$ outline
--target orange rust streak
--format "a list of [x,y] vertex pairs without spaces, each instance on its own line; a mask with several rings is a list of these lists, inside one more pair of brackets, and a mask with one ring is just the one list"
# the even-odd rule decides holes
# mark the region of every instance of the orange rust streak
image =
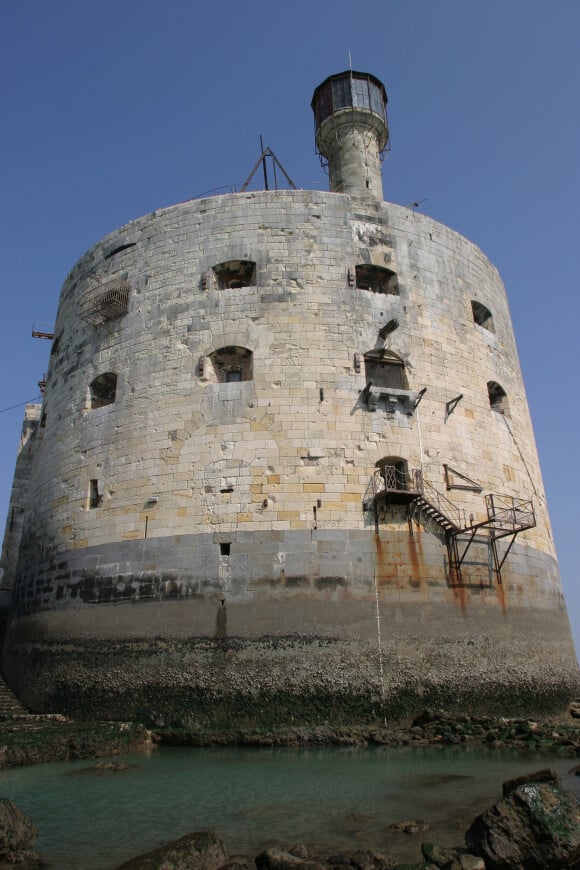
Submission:
[[459,602],[462,612],[465,613],[467,604],[468,597],[468,593],[466,589],[463,585],[454,585],[453,590],[454,595],[454,599]]
[[502,583],[498,583],[496,589],[497,587],[497,597],[503,613],[505,614],[507,610],[507,606],[504,587]]
[[460,581],[460,573],[449,565],[449,582],[453,592],[454,600],[459,603],[462,611],[464,614],[466,611],[468,596],[468,591],[462,584]]
[[420,581],[424,579],[424,573],[423,556],[421,547],[417,545],[415,538],[410,537],[408,541],[408,549],[409,559],[412,571],[411,580]]
[[389,564],[388,557],[383,548],[383,543],[378,533],[374,533],[374,537],[376,572],[377,584],[383,584],[396,579],[389,571]]

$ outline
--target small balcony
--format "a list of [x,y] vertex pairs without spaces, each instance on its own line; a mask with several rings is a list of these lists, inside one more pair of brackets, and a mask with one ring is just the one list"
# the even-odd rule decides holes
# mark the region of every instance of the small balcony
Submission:
[[423,493],[423,475],[420,469],[408,470],[402,462],[396,465],[383,465],[374,472],[367,487],[363,501],[366,510],[381,501],[387,504],[408,504]]

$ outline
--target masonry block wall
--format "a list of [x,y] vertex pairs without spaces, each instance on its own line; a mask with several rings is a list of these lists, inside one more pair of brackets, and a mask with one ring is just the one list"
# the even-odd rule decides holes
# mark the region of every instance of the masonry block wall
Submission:
[[[405,715],[430,703],[494,710],[557,709],[577,690],[577,671],[533,436],[504,289],[496,270],[471,241],[415,211],[363,197],[306,191],[277,191],[212,197],[158,210],[108,235],[76,263],[62,290],[33,472],[33,495],[26,514],[3,665],[14,688],[35,709],[64,709],[77,715],[136,716],[157,722],[210,723],[341,720]],[[497,582],[485,547],[471,551],[460,587],[451,579],[444,536],[435,524],[408,518],[406,506],[391,503],[378,518],[365,499],[371,478],[384,459],[417,470],[476,522],[484,517],[483,494],[497,492],[534,500],[537,525],[518,536]],[[367,384],[382,359],[405,377],[393,387]],[[385,292],[358,286],[361,273],[389,277]],[[482,488],[445,490],[450,481],[465,485],[465,478]],[[500,402],[489,392],[489,383],[501,386]]]
[[41,406],[31,403],[26,405],[15,469],[0,562],[0,611],[7,612],[10,607],[13,583],[18,557],[25,516],[25,511],[30,499],[30,487],[33,457],[38,441],[37,436],[41,418]]

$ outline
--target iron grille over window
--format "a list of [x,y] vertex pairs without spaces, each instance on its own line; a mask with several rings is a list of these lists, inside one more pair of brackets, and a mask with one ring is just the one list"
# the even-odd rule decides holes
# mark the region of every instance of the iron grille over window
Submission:
[[114,279],[101,286],[101,292],[87,300],[83,304],[80,313],[81,318],[87,322],[96,325],[122,316],[128,312],[129,295],[131,287],[128,282],[118,279]]

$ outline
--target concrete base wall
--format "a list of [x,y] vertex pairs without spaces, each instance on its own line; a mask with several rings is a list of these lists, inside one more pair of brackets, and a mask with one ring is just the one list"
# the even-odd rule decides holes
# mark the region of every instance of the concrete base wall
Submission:
[[[247,532],[239,531],[178,535],[116,542],[48,555],[43,554],[20,565],[12,612],[21,615],[37,611],[129,602],[210,599],[215,603],[257,604],[297,598],[305,601],[375,599],[375,590],[386,601],[407,601],[422,605],[439,600],[466,606],[471,598],[484,599],[504,609],[514,606],[542,609],[564,607],[556,559],[522,541],[514,545],[502,571],[502,583],[498,585],[487,545],[472,545],[463,563],[463,586],[452,590],[448,575],[446,546],[440,529],[436,526],[436,533],[414,522],[411,535],[404,507],[390,510],[389,522],[382,522],[380,533],[375,533],[372,515],[367,513],[369,528]],[[196,632],[211,635],[211,627],[197,624]],[[285,623],[279,630],[289,630]]]
[[[109,620],[88,609],[67,614],[47,613],[14,621],[7,636],[6,676],[27,705],[38,711],[64,711],[78,717],[135,719],[160,724],[220,727],[351,723],[406,719],[427,707],[502,715],[538,715],[562,710],[578,690],[577,665],[568,638],[566,614],[517,611],[509,620],[486,606],[475,607],[467,618],[438,604],[418,615],[416,605],[401,604],[383,616],[380,661],[375,606],[371,601],[348,604],[326,603],[305,607],[303,603],[289,602],[249,609],[243,606],[227,608],[227,635],[219,637],[222,612],[207,604],[187,603],[137,604],[115,609],[116,636]],[[213,636],[194,636],[195,626],[202,621],[214,628]],[[143,636],[150,630],[157,633],[153,640]],[[251,619],[250,631],[242,634]]]
[[[10,683],[26,703],[36,710],[61,711],[80,717],[135,718],[158,724],[220,726],[364,722],[408,718],[427,706],[504,715],[561,711],[578,690],[578,670],[567,617],[554,567],[546,554],[516,545],[500,586],[492,579],[482,585],[482,563],[467,566],[480,580],[454,589],[446,579],[444,546],[437,537],[417,527],[412,538],[407,531],[360,531],[262,534],[236,533],[227,560],[219,554],[219,542],[210,535],[125,542],[64,555],[36,581],[30,565],[30,596],[41,602],[35,583],[44,584],[44,611],[27,613],[25,593],[7,633],[3,666]],[[143,568],[130,576],[123,573],[124,562]]]

